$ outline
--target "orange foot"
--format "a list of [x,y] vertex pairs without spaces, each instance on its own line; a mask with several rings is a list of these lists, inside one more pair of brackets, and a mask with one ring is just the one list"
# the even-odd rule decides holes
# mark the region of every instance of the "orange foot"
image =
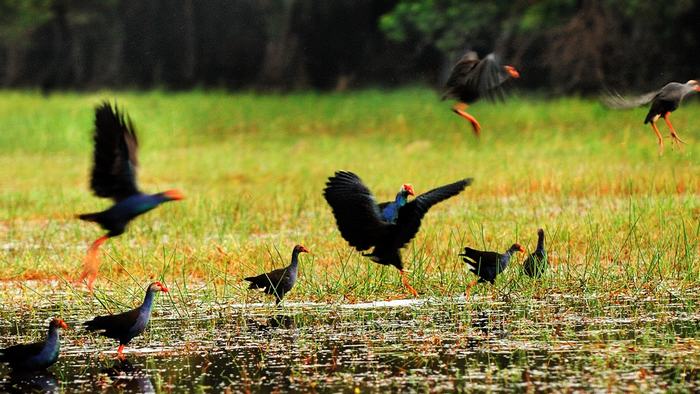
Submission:
[[406,288],[414,297],[418,297],[418,293],[417,292],[410,284],[406,275],[405,271],[401,270],[400,273],[402,281],[403,284]]

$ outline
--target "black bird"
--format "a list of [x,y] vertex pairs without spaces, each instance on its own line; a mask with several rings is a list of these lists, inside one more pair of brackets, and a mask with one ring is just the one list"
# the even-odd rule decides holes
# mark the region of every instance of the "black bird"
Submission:
[[90,290],[96,277],[99,264],[98,253],[99,247],[110,238],[122,234],[129,222],[138,216],[151,210],[163,203],[184,198],[181,192],[172,190],[150,195],[140,191],[136,182],[137,158],[137,137],[131,120],[106,102],[96,108],[95,113],[94,148],[94,161],[90,184],[95,196],[113,199],[114,204],[105,211],[78,215],[79,219],[98,223],[108,233],[93,242],[88,250],[83,269],[78,281],[88,280],[87,285]]
[[469,265],[469,269],[476,274],[479,278],[468,285],[464,295],[468,298],[472,287],[478,283],[490,282],[493,285],[497,276],[506,269],[513,254],[517,252],[525,252],[525,249],[520,245],[515,243],[503,254],[491,251],[484,251],[476,250],[465,246],[463,253],[458,255],[463,257],[463,261]]
[[685,97],[693,93],[700,92],[700,84],[695,80],[690,80],[684,84],[676,82],[669,83],[660,89],[635,98],[624,98],[619,95],[610,95],[603,100],[604,104],[612,108],[623,109],[636,107],[647,104],[651,102],[650,108],[645,118],[644,124],[650,123],[652,128],[657,136],[660,152],[663,152],[663,141],[662,136],[658,129],[656,122],[660,117],[664,119],[670,131],[671,137],[674,143],[679,145],[684,142],[679,137],[670,121],[670,113],[677,109]]
[[144,302],[138,307],[129,311],[114,315],[99,316],[89,321],[83,323],[87,331],[100,331],[99,334],[105,337],[115,339],[119,341],[119,346],[117,352],[117,358],[123,359],[123,349],[133,338],[144,332],[150,319],[154,297],[157,292],[168,292],[168,289],[160,282],[154,282],[149,285],[146,291]]
[[465,112],[469,104],[475,102],[482,97],[492,100],[504,100],[504,95],[501,85],[511,78],[519,78],[520,74],[514,67],[507,65],[501,65],[493,52],[480,60],[476,52],[468,51],[457,63],[453,68],[444,88],[442,99],[451,98],[459,100],[452,108],[454,112],[470,122],[476,135],[479,136],[481,127],[478,121],[471,115]]
[[339,171],[329,178],[324,189],[324,197],[331,207],[342,237],[353,247],[360,251],[364,251],[373,247],[372,253],[362,254],[375,262],[384,265],[392,265],[400,271],[403,284],[414,296],[418,295],[406,278],[399,250],[417,235],[423,217],[432,206],[460,193],[473,182],[470,177],[429,191],[408,202],[407,197],[414,194],[413,187],[407,183],[402,186],[394,201],[378,204],[367,187],[362,182],[360,178],[352,172]]
[[539,278],[546,270],[548,265],[546,252],[544,248],[544,229],[538,229],[538,241],[536,250],[526,258],[526,259],[523,263],[523,269],[525,274],[530,277]]
[[12,346],[4,349],[0,349],[0,363],[8,363],[14,370],[21,371],[27,371],[42,370],[47,368],[54,364],[58,359],[60,351],[59,329],[68,329],[67,325],[61,318],[53,318],[49,324],[48,333],[46,340],[29,344],[21,344]]
[[298,257],[299,253],[311,253],[308,249],[301,245],[296,245],[293,249],[290,266],[278,269],[256,276],[247,277],[243,279],[251,283],[248,289],[262,289],[267,294],[274,295],[276,299],[276,305],[280,303],[285,295],[292,289],[297,279],[298,269]]

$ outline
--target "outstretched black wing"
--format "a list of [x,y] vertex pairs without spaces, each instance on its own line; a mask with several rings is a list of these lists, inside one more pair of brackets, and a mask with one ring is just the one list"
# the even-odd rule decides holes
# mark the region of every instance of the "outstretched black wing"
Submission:
[[[503,101],[505,95],[501,85],[511,77],[505,70],[493,53],[480,60],[472,51],[465,55],[455,66],[449,79],[446,84],[447,90],[445,95],[455,95],[449,93],[450,91],[457,92],[462,92],[462,96],[482,97],[494,101]],[[465,96],[464,92],[469,92]]]
[[358,176],[351,172],[343,171],[337,171],[334,176],[329,178],[324,189],[324,197],[332,209],[338,227],[343,237],[350,245],[360,251],[366,250],[374,246],[390,226],[382,220],[377,204],[371,193]]
[[410,202],[401,207],[399,210],[397,222],[393,228],[392,239],[393,246],[397,248],[401,248],[407,244],[416,234],[420,227],[422,218],[432,206],[449,198],[457,195],[473,182],[473,178],[468,178],[453,183],[436,188],[420,195]]
[[131,120],[106,102],[96,108],[95,113],[94,148],[94,164],[91,177],[91,187],[95,194],[100,197],[110,198],[117,202],[139,192],[136,182],[137,154],[138,141]]

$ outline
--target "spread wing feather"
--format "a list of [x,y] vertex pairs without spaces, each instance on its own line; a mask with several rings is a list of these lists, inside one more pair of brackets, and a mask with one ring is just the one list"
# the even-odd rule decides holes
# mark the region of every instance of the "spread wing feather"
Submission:
[[396,224],[393,228],[393,247],[400,248],[404,246],[417,234],[420,227],[422,218],[432,206],[449,198],[457,195],[462,192],[465,188],[471,184],[473,180],[470,177],[456,182],[433,189],[417,197],[412,201],[400,208]]
[[360,178],[352,172],[339,171],[327,181],[324,191],[324,197],[332,209],[338,227],[344,239],[353,247],[360,251],[366,250],[375,245],[390,225],[382,220],[376,201],[369,190],[362,182]]
[[94,160],[90,185],[95,194],[100,197],[110,198],[117,202],[139,192],[136,182],[136,172],[138,164],[137,157],[138,142],[131,120],[106,102],[96,108],[95,113],[94,148]]

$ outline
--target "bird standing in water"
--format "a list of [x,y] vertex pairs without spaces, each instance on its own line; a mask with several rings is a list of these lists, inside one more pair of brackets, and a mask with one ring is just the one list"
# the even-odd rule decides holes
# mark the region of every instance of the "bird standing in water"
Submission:
[[77,282],[87,279],[87,286],[91,291],[99,269],[99,247],[109,239],[123,233],[128,223],[136,217],[153,209],[165,202],[184,199],[182,193],[177,190],[169,190],[161,193],[147,194],[140,191],[136,182],[136,172],[138,164],[137,155],[138,142],[132,121],[106,102],[96,108],[95,113],[94,146],[94,160],[90,184],[95,196],[112,199],[115,203],[105,211],[77,215],[82,220],[98,223],[107,233],[94,241],[88,249],[82,272]]
[[378,204],[369,190],[353,172],[339,171],[327,180],[324,196],[332,210],[342,237],[359,252],[373,248],[372,252],[363,254],[374,262],[384,265],[391,265],[399,269],[403,285],[415,296],[419,295],[409,283],[404,270],[399,250],[413,239],[420,227],[422,218],[433,205],[459,194],[473,182],[471,178],[461,180],[429,191],[416,197],[413,201],[408,201],[408,197],[414,195],[414,188],[409,184],[403,184],[394,201]]
[[61,318],[53,318],[49,324],[48,333],[46,340],[29,344],[21,344],[12,346],[4,349],[0,349],[0,363],[7,363],[16,371],[32,371],[45,369],[51,366],[58,360],[60,349],[59,329],[68,329],[67,325]]
[[250,283],[249,289],[262,289],[267,294],[274,295],[276,299],[276,306],[280,303],[285,295],[292,289],[297,279],[298,269],[298,257],[300,253],[311,253],[308,249],[301,245],[296,245],[293,249],[290,266],[278,269],[256,276],[243,278]]
[[673,143],[680,146],[684,141],[680,139],[670,120],[670,113],[676,110],[680,105],[684,98],[691,94],[700,92],[700,84],[695,80],[690,80],[685,83],[672,82],[667,84],[659,90],[634,98],[624,98],[618,95],[611,95],[603,99],[604,104],[612,108],[621,109],[632,108],[651,103],[649,110],[644,120],[644,124],[650,124],[657,137],[660,155],[663,152],[664,145],[662,136],[656,124],[659,118],[663,118],[669,129]]
[[463,256],[463,261],[469,265],[469,270],[476,274],[479,278],[468,285],[464,295],[469,298],[471,288],[478,283],[482,283],[487,282],[493,285],[497,276],[506,269],[512,256],[517,252],[525,252],[525,250],[520,244],[514,243],[503,255],[497,252],[476,250],[465,246],[463,253],[458,256]]
[[467,106],[483,97],[492,100],[504,100],[504,95],[501,85],[511,78],[517,79],[521,74],[512,66],[500,64],[494,54],[490,54],[483,59],[479,59],[476,52],[468,51],[457,63],[453,68],[444,88],[442,99],[451,98],[459,100],[452,108],[453,112],[470,122],[477,137],[480,135],[481,127],[476,118],[466,112]]
[[144,332],[150,319],[154,299],[156,292],[168,292],[167,287],[160,282],[152,282],[147,289],[143,303],[139,307],[123,313],[114,315],[99,316],[83,324],[88,331],[100,331],[100,335],[110,338],[115,339],[119,341],[119,346],[117,352],[117,358],[123,359],[123,349],[133,338]]

